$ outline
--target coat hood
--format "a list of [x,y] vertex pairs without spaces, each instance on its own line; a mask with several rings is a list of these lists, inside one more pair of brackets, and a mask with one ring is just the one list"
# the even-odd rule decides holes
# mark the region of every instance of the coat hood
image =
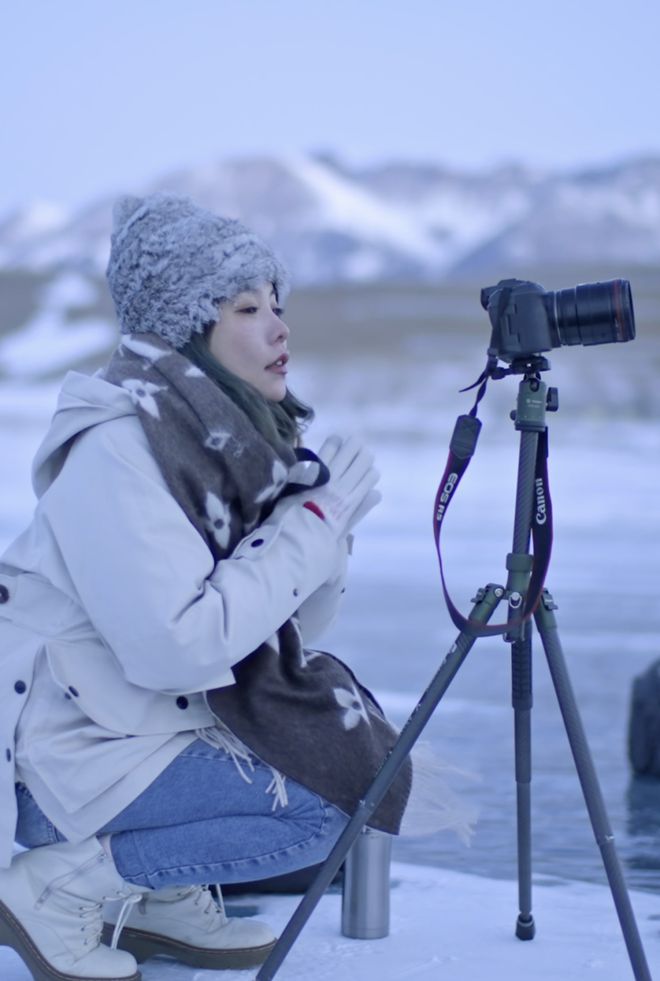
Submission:
[[91,376],[72,371],[67,374],[60,392],[56,409],[49,428],[37,451],[32,468],[32,484],[37,497],[42,496],[60,472],[75,437],[91,427],[123,416],[135,414],[135,409],[128,391],[106,381],[98,375]]

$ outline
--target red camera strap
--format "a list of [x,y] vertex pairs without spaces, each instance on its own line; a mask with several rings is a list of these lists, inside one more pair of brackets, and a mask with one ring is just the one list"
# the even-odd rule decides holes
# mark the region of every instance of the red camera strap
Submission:
[[434,534],[445,601],[452,620],[457,628],[471,636],[500,635],[525,623],[533,614],[540,600],[550,560],[552,544],[552,508],[548,480],[548,440],[547,429],[539,433],[534,477],[535,505],[531,528],[533,547],[533,563],[529,585],[520,617],[514,618],[502,624],[487,625],[462,615],[449,596],[445,579],[440,544],[442,526],[450,503],[474,453],[481,426],[476,414],[459,416],[452,436],[447,464],[436,494],[433,520]]

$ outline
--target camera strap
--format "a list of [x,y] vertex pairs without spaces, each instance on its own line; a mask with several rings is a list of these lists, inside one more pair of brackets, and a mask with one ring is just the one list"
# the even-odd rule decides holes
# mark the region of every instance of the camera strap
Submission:
[[552,544],[552,507],[548,479],[548,439],[547,428],[539,433],[534,479],[535,497],[534,514],[531,527],[533,547],[533,562],[530,580],[520,615],[502,624],[487,625],[462,615],[449,596],[446,584],[440,545],[442,526],[450,503],[475,451],[482,424],[476,415],[477,405],[484,393],[487,379],[480,379],[481,387],[474,406],[468,415],[459,415],[451,440],[447,463],[436,494],[433,522],[435,540],[445,601],[452,621],[459,630],[475,637],[500,635],[523,624],[531,618],[540,600],[549,564]]

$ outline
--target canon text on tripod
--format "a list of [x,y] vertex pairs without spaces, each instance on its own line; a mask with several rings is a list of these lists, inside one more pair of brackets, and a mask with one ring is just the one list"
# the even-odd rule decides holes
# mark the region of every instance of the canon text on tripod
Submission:
[[536,501],[536,511],[535,520],[537,525],[541,525],[546,524],[547,516],[546,504],[543,479],[539,477],[535,479]]

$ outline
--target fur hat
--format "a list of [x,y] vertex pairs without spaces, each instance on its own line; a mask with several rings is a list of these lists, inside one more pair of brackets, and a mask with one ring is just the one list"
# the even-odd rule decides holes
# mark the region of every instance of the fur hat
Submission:
[[159,193],[144,198],[124,197],[116,202],[113,212],[114,221],[107,277],[122,332],[156,332],[177,349],[183,346],[191,337],[219,319],[218,303],[232,299],[244,290],[270,283],[274,285],[279,302],[283,303],[289,291],[288,273],[267,246],[238,221],[220,217],[196,205],[188,198]]

